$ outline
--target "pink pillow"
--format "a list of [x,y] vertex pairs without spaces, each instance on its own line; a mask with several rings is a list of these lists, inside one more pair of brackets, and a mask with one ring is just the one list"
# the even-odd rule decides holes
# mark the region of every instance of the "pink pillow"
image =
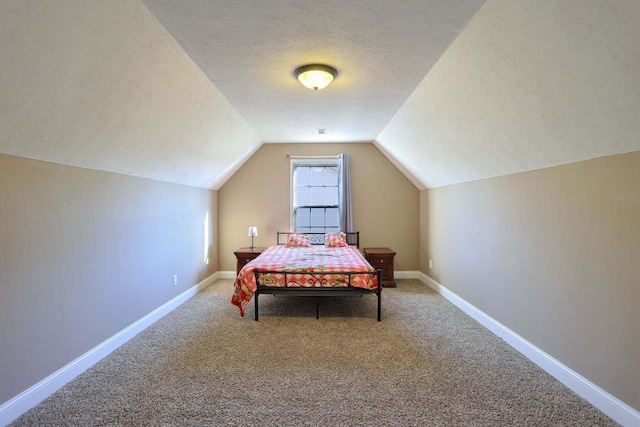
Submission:
[[330,247],[345,247],[349,245],[346,241],[346,234],[342,232],[338,233],[332,233],[325,233],[325,246]]
[[287,242],[285,246],[288,248],[295,247],[310,247],[310,241],[309,237],[305,234],[293,233],[288,235]]

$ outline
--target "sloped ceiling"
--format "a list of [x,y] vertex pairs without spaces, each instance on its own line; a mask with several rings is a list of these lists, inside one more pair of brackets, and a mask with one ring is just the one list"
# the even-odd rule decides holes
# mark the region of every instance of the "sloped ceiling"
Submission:
[[[485,0],[445,1],[441,0],[365,1],[322,0],[252,0],[230,1],[192,0],[185,2],[166,0],[142,0],[146,6],[265,142],[370,141],[375,138],[477,11]],[[332,85],[315,93],[301,86],[293,76],[294,69],[302,65],[319,62],[332,65],[340,72]],[[319,127],[327,130],[325,134],[318,134]]]
[[640,1],[595,2],[545,1],[488,1],[431,70],[376,139],[381,150],[421,188],[443,186],[640,150]]
[[217,189],[261,144],[261,139],[140,2],[130,1],[102,1],[66,0],[58,2],[39,1],[31,2],[9,0],[0,2],[0,50],[2,57],[0,72],[0,152],[13,155],[94,169],[110,171],[200,187]]
[[[142,0],[32,2],[9,0],[0,2],[0,51],[3,55],[0,77],[0,152],[8,154],[216,189],[264,142],[329,142],[372,141],[420,188],[435,187],[638,150],[640,142],[640,2],[622,0],[607,2],[442,0],[390,2],[333,1],[287,0],[264,1]],[[296,66],[315,61],[337,66],[340,74],[330,87],[315,93],[300,86],[290,74]],[[318,128],[327,128],[327,135],[318,135]]]

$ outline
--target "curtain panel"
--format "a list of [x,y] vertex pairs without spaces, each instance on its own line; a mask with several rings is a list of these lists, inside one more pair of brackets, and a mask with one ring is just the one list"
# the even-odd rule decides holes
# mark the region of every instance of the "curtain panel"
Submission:
[[[338,191],[340,211],[340,230],[346,232],[355,232],[352,205],[351,201],[352,197],[351,192],[351,183],[350,174],[349,155],[344,153],[337,155],[338,171]],[[356,242],[348,242],[352,244]]]

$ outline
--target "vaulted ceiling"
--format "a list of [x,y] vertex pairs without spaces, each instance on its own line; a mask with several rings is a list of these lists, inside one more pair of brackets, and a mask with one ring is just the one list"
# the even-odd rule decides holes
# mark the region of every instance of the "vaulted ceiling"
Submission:
[[[209,1],[141,0],[35,2],[8,0],[0,3],[0,51],[3,57],[0,75],[0,153],[217,189],[265,142],[335,142],[372,141],[420,188],[442,186],[640,150],[640,3],[633,1],[599,2],[468,0],[414,0],[398,2],[279,0]],[[315,93],[301,86],[291,74],[297,66],[313,62],[327,63],[340,71],[330,87]]]
[[[380,1],[376,2],[333,0],[279,0],[266,2],[261,0],[224,1],[194,0],[183,2],[164,0],[143,0],[144,4],[265,142],[356,141],[373,141],[481,6],[484,0],[457,2],[430,0]],[[325,63],[339,70],[338,78],[326,89],[314,92],[304,88],[293,76],[293,69],[309,63]],[[327,130],[322,136],[318,132],[319,127]]]

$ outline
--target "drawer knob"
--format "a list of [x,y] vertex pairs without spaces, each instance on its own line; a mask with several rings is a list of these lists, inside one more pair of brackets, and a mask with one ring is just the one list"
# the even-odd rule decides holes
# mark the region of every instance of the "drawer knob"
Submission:
[[380,262],[381,264],[385,262],[384,261],[383,259],[380,259]]

